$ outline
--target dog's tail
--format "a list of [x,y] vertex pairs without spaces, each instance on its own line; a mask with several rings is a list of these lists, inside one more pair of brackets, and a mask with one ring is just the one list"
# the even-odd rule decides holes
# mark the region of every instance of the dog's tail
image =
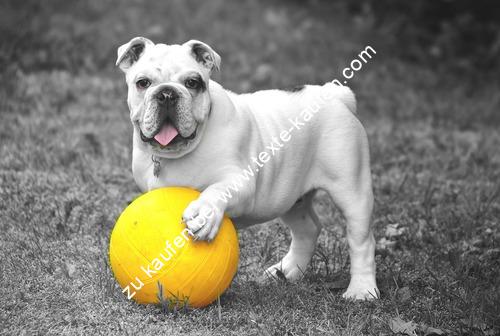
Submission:
[[350,88],[346,86],[340,85],[335,84],[331,82],[329,82],[322,86],[324,93],[324,97],[331,99],[338,99],[354,114],[356,114],[357,108],[356,99],[354,94]]

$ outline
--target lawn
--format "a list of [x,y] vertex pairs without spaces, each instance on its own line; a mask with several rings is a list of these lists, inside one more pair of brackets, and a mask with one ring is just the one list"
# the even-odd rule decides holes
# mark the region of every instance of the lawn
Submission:
[[[396,333],[426,335],[498,335],[500,331],[500,100],[498,79],[488,69],[474,75],[450,61],[426,62],[405,57],[395,48],[406,49],[411,41],[396,46],[392,27],[377,25],[369,8],[351,9],[346,3],[265,1],[213,2],[176,1],[149,3],[137,1],[87,1],[39,3],[30,0],[21,7],[11,0],[1,6],[0,172],[0,335],[88,334],[201,335],[389,335]],[[137,35],[168,43],[180,43],[193,38],[207,42],[222,56],[222,70],[215,77],[224,87],[237,92],[324,82],[341,77],[341,71],[368,44],[378,52],[348,83],[357,95],[359,116],[369,134],[376,205],[373,217],[377,243],[377,277],[382,299],[370,302],[347,302],[340,297],[347,285],[349,264],[342,217],[324,197],[317,200],[324,224],[316,254],[304,280],[295,284],[282,281],[265,285],[256,281],[266,267],[282,259],[290,241],[288,230],[277,222],[239,232],[241,254],[239,270],[229,290],[216,303],[204,309],[166,311],[156,306],[141,306],[125,299],[108,266],[108,240],[117,216],[139,192],[131,173],[131,128],[126,103],[126,87],[120,71],[114,68],[117,47]]]

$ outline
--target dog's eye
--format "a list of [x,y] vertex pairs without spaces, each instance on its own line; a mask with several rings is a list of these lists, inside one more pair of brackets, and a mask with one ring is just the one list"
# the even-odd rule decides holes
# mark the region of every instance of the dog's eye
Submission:
[[144,89],[148,88],[151,84],[151,81],[147,79],[141,79],[136,82],[137,89]]
[[198,89],[200,86],[200,82],[198,80],[191,78],[186,80],[185,83],[186,88],[191,89]]

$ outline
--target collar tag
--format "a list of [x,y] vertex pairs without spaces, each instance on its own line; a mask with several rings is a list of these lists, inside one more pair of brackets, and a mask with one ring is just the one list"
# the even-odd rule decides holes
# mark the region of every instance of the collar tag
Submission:
[[151,159],[154,165],[153,172],[153,173],[155,177],[159,177],[160,172],[161,168],[161,160],[153,155],[152,154]]

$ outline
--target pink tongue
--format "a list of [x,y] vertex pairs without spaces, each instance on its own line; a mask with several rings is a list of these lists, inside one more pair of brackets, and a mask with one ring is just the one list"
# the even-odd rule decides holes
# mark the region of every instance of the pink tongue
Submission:
[[154,136],[154,139],[159,142],[162,146],[166,146],[169,143],[175,138],[178,133],[178,132],[175,127],[168,123],[165,123],[159,133]]

